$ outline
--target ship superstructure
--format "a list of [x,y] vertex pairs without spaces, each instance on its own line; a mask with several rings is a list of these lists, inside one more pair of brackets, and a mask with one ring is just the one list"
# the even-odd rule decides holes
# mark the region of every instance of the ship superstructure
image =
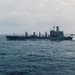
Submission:
[[58,40],[56,39],[60,40],[63,40],[64,36],[64,35],[63,31],[59,31],[59,26],[57,26],[55,31],[54,29],[50,31],[50,39],[53,40]]

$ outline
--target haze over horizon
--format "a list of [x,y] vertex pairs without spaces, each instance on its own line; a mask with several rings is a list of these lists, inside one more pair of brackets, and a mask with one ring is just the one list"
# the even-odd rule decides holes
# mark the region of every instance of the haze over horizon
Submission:
[[75,0],[0,0],[0,34],[10,34],[15,33],[20,34],[24,34],[25,31],[29,31],[27,32],[31,33],[35,31],[37,34],[39,31],[43,33],[46,31],[48,31],[49,34],[49,32],[52,28],[54,26],[59,26],[60,28],[60,30],[62,30],[66,33],[75,33],[75,14],[74,16],[75,12]]

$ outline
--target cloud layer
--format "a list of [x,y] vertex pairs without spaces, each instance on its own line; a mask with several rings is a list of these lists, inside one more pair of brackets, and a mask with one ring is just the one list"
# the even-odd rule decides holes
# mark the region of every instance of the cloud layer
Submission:
[[57,25],[61,27],[61,29],[65,31],[67,33],[74,33],[75,29],[74,30],[75,24],[75,14],[74,16],[75,12],[75,1],[73,0],[0,0],[0,32],[2,33],[9,34],[14,32],[17,33],[24,33],[26,31],[32,32],[37,31],[35,32],[42,31],[40,32],[49,31],[52,27],[53,26],[57,26]]

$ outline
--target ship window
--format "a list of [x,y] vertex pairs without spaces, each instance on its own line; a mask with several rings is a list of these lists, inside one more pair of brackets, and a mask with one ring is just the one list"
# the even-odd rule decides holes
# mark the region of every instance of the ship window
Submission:
[[53,37],[57,37],[57,34],[52,34],[49,36]]

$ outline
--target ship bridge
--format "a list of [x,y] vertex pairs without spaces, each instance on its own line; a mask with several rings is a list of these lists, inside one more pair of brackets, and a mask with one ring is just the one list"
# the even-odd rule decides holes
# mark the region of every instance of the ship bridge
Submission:
[[57,26],[55,31],[54,29],[50,31],[50,37],[55,39],[56,38],[63,38],[64,36],[64,35],[63,31],[61,31],[59,30],[59,26]]

